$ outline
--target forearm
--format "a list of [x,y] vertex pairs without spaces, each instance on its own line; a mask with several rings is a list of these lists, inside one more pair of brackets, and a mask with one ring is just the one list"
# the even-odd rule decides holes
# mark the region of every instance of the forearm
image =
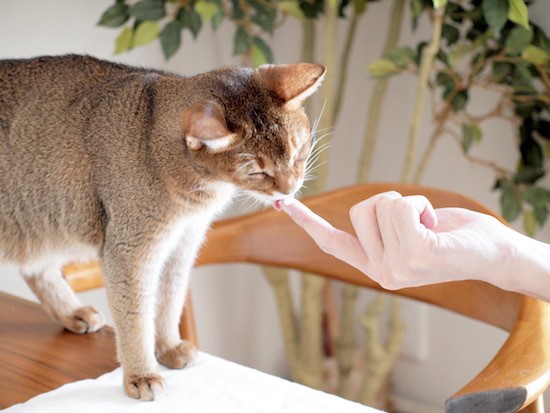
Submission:
[[504,247],[502,264],[498,269],[487,275],[486,281],[490,282],[503,289],[517,292],[547,301],[550,301],[550,245],[536,240],[514,231],[510,229],[510,234]]

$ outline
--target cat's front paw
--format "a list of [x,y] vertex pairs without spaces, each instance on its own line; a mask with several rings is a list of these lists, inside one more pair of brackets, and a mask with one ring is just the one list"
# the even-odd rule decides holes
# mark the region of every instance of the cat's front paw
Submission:
[[159,362],[168,367],[174,369],[180,369],[185,367],[194,361],[196,357],[196,350],[194,346],[191,342],[187,340],[182,340],[177,346],[161,351],[157,352],[157,358]]
[[162,377],[156,374],[151,374],[147,375],[132,375],[125,377],[124,384],[125,390],[128,395],[133,398],[146,401],[150,401],[158,399],[164,393],[164,381]]
[[77,309],[70,315],[60,318],[60,323],[67,329],[72,332],[82,334],[95,332],[102,328],[105,324],[105,320],[102,314],[100,313],[94,308],[90,306],[85,306]]

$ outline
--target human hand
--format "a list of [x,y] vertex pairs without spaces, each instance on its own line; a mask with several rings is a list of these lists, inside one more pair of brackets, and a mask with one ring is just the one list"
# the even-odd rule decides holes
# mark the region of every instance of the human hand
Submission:
[[402,196],[396,192],[387,192],[370,198],[355,205],[350,211],[350,217],[357,237],[335,228],[297,201],[289,205],[282,205],[282,209],[315,240],[322,250],[354,266],[372,278],[386,289],[396,289],[464,279],[480,279],[499,284],[507,280],[486,279],[495,274],[495,268],[505,266],[519,235],[491,216],[460,208],[446,208],[434,210],[429,201],[423,196]]

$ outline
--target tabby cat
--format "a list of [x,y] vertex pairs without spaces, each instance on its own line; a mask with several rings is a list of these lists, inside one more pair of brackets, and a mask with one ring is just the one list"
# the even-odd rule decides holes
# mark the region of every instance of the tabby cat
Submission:
[[61,275],[61,266],[71,260],[101,259],[108,297],[116,328],[118,355],[124,370],[124,387],[129,396],[149,401],[158,397],[165,387],[156,360],[171,368],[182,368],[192,360],[195,348],[180,337],[178,325],[186,294],[190,270],[211,220],[229,203],[236,190],[244,190],[269,203],[291,197],[303,183],[306,158],[310,152],[310,124],[300,103],[318,88],[326,69],[316,64],[265,65],[257,69],[228,67],[189,77],[106,62],[87,56],[70,55],[19,60],[0,60],[0,260],[18,265],[24,278],[49,312],[67,329],[77,333],[95,332],[103,326],[104,319],[94,308],[82,305]]

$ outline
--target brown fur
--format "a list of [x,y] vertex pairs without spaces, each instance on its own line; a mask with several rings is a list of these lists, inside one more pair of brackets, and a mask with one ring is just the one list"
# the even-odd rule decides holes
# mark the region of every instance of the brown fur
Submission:
[[102,316],[90,307],[83,307],[61,276],[60,266],[69,260],[99,256],[104,269],[109,302],[117,330],[118,353],[123,367],[126,392],[133,397],[149,400],[158,396],[165,386],[157,371],[157,360],[173,368],[182,368],[191,360],[194,349],[179,337],[178,324],[187,288],[189,271],[210,221],[230,200],[235,188],[249,191],[267,202],[293,195],[303,181],[305,161],[309,153],[309,122],[299,103],[316,89],[324,74],[324,66],[309,64],[265,66],[257,70],[242,68],[224,68],[187,78],[157,71],[117,65],[81,55],[0,61],[0,260],[18,264],[26,280],[51,314],[66,328],[79,333],[97,331],[103,324]]

